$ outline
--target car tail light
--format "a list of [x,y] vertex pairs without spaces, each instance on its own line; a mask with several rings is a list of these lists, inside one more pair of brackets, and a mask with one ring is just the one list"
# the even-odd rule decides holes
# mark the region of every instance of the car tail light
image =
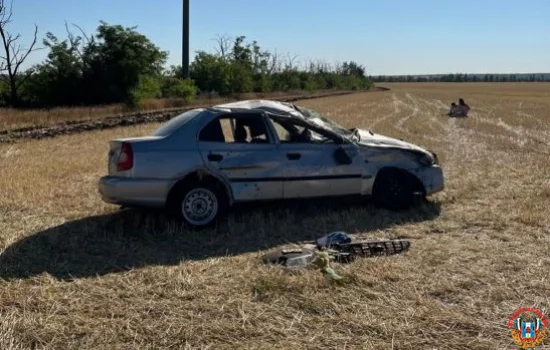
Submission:
[[131,169],[133,166],[133,151],[131,145],[128,143],[122,143],[121,147],[121,151],[118,158],[117,165],[117,170],[119,171],[123,171]]

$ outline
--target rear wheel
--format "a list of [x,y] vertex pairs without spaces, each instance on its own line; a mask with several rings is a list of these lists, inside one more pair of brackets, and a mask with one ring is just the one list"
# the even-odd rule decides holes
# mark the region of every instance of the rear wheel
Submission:
[[390,169],[388,170],[382,170],[377,176],[373,188],[373,196],[376,204],[384,208],[392,210],[403,210],[409,208],[413,203],[415,198],[416,186],[411,176],[403,171]]
[[217,222],[219,218],[225,214],[228,206],[228,202],[226,194],[219,184],[213,181],[207,180],[203,180],[187,186],[180,187],[172,203],[172,211],[180,220],[184,221],[186,225],[192,228],[204,228],[212,226]]

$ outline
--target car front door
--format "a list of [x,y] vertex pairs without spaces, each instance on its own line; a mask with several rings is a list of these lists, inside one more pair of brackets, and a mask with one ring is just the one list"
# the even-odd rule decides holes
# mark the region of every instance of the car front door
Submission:
[[[360,195],[362,188],[362,166],[359,155],[353,145],[349,144],[340,145],[329,136],[318,134],[323,140],[312,141],[302,137],[295,137],[307,133],[304,127],[293,123],[291,118],[287,120],[270,117],[271,124],[279,140],[279,148],[283,158],[284,166],[283,198],[302,198],[351,195]],[[351,164],[347,164],[337,161],[335,153],[339,147],[344,149],[351,157]]]
[[247,201],[281,199],[283,194],[282,176],[283,172],[282,158],[275,142],[267,131],[266,118],[262,113],[228,113],[217,117],[201,129],[198,136],[199,146],[203,160],[208,168],[224,177],[230,184],[233,195],[235,201]]

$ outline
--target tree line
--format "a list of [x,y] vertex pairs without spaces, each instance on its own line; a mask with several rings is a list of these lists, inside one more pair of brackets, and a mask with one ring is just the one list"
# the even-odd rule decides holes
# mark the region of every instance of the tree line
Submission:
[[368,77],[374,82],[535,82],[550,81],[550,74],[446,74],[444,75],[408,75],[388,76],[382,75]]
[[34,40],[24,49],[19,43],[20,37],[9,32],[9,25],[12,19],[12,10],[0,0],[0,52],[5,52],[0,57],[0,104],[5,106],[28,107],[76,106],[117,103],[136,105],[145,98],[175,98],[189,101],[200,95],[221,96],[252,92],[262,93],[295,90],[346,89],[369,89],[373,83],[366,75],[365,68],[354,61],[332,64],[321,62],[311,62],[306,65],[297,63],[295,57],[285,57],[262,49],[256,41],[248,42],[245,36],[230,38],[225,36],[217,38],[216,52],[198,51],[189,68],[189,78],[183,79],[181,66],[167,66],[168,52],[162,50],[134,27],[126,27],[100,22],[93,35],[89,35],[76,25],[66,25],[66,38],[61,38],[48,32],[42,42],[42,49],[48,50],[46,60],[23,71],[19,69],[31,52],[37,50],[37,28],[35,28]]

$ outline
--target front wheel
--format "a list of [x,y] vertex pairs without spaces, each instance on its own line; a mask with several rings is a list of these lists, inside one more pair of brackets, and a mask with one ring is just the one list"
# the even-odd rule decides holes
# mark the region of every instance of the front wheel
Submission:
[[392,210],[403,210],[408,208],[413,204],[414,200],[415,189],[409,176],[401,171],[391,171],[382,171],[377,177],[373,186],[373,195],[375,203],[380,206]]
[[227,206],[227,200],[225,194],[219,187],[209,181],[204,181],[181,189],[173,205],[174,212],[191,228],[205,228],[214,225],[219,218],[226,212]]

